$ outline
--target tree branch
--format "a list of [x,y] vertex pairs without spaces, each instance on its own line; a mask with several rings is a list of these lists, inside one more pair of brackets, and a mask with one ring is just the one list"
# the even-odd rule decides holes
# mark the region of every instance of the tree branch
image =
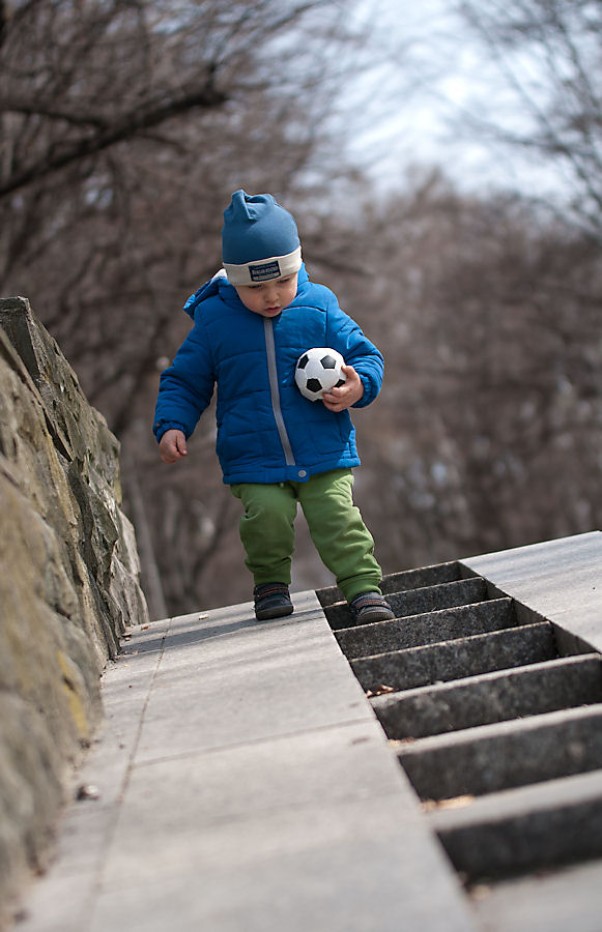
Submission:
[[40,101],[31,102],[6,99],[0,99],[0,113],[12,113],[27,116],[37,116],[46,118],[50,120],[62,121],[74,126],[80,126],[93,127],[100,131],[106,131],[108,122],[101,117],[83,113],[77,113],[59,109],[47,105]]
[[172,118],[194,109],[210,110],[220,106],[228,99],[227,95],[215,89],[211,75],[209,79],[200,90],[190,91],[177,98],[170,98],[143,109],[138,108],[125,114],[110,127],[100,127],[94,134],[66,143],[59,152],[46,152],[44,156],[23,170],[14,174],[0,185],[0,199],[40,179],[53,174],[77,161],[99,153],[119,143],[132,138]]

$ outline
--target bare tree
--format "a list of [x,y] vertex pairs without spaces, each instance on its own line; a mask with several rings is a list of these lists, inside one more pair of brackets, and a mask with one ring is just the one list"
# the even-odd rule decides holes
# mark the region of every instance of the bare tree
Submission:
[[[347,309],[385,352],[387,375],[383,395],[369,411],[355,414],[364,468],[357,476],[358,501],[376,535],[379,556],[389,570],[585,530],[598,525],[602,361],[597,317],[602,278],[592,206],[595,200],[574,174],[574,208],[588,232],[584,237],[536,207],[512,198],[460,194],[439,172],[410,176],[406,192],[380,198],[363,177],[347,169],[329,119],[338,91],[362,53],[346,18],[351,2],[162,2],[158,0],[59,0],[52,4],[27,0],[0,4],[0,121],[0,278],[2,290],[27,293],[80,375],[85,390],[123,440],[124,488],[144,534],[148,572],[171,613],[249,598],[237,532],[238,507],[222,483],[214,452],[214,425],[210,412],[200,421],[187,462],[174,470],[159,462],[150,426],[160,370],[177,348],[190,323],[179,309],[189,293],[218,268],[221,213],[234,187],[274,191],[297,215],[311,277],[330,283]],[[513,12],[549,7],[568,15],[564,4],[510,0]],[[308,559],[304,580],[323,583],[320,569]],[[594,188],[598,183],[593,156],[583,169]],[[507,52],[515,67],[523,60],[517,54],[521,32]],[[591,3],[574,4],[584,17]],[[557,114],[546,96],[548,120]],[[487,12],[504,12],[497,2]]]
[[417,177],[411,193],[359,205],[356,231],[363,228],[362,245],[347,236],[347,258],[357,255],[356,274],[329,272],[346,306],[385,352],[386,374],[382,395],[369,411],[356,414],[363,468],[358,475],[358,498],[369,524],[375,529],[379,554],[388,570],[524,544],[596,528],[602,519],[596,487],[599,480],[602,409],[602,353],[598,314],[602,283],[602,265],[596,244],[518,198],[461,195],[439,173]]
[[602,3],[598,0],[497,0],[486,4],[462,0],[455,4],[484,51],[488,67],[496,71],[498,92],[493,94],[491,83],[483,82],[475,75],[473,98],[477,105],[472,113],[463,112],[464,130],[480,138],[521,149],[540,163],[556,166],[559,170],[558,185],[565,211],[583,230],[600,241],[602,234],[602,85],[600,62],[602,55]]
[[[271,187],[283,192],[307,168],[322,140],[319,129],[333,89],[321,50],[341,34],[341,7],[323,0],[249,3],[220,1],[164,3],[159,0],[89,0],[85,4],[64,0],[51,4],[28,2],[5,4],[0,59],[4,82],[0,96],[0,288],[28,292],[84,377],[87,390],[121,433],[129,415],[123,401],[156,358],[168,313],[183,290],[216,268],[220,213],[231,189],[244,181],[249,187],[269,179]],[[317,15],[322,29],[310,44],[303,37]],[[303,51],[290,55],[295,38]],[[303,109],[297,106],[299,94],[306,94]],[[137,358],[122,351],[127,342]],[[321,96],[311,92],[319,82]],[[137,335],[129,342],[128,329]]]
[[[212,597],[210,568],[221,556],[223,538],[235,530],[232,506],[212,463],[210,418],[199,430],[199,467],[188,472],[165,471],[159,464],[150,428],[159,371],[176,349],[190,322],[179,310],[190,292],[218,269],[221,215],[233,189],[271,190],[293,206],[320,202],[332,175],[344,174],[339,142],[329,134],[329,115],[348,70],[358,68],[362,47],[349,22],[352,0],[262,0],[253,4],[235,0],[59,0],[51,4],[30,0],[6,1],[0,8],[0,291],[27,294],[77,371],[90,400],[101,409],[127,449],[123,479],[139,506],[144,503],[159,568],[173,606]],[[312,169],[320,159],[320,175]]]

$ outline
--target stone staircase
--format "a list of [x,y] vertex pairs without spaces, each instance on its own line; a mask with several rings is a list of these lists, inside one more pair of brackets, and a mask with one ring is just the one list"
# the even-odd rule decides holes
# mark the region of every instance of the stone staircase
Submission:
[[517,883],[521,883],[526,929],[538,914],[540,929],[590,928],[582,914],[589,904],[576,896],[570,915],[564,902],[561,921],[554,916],[554,896],[544,910],[547,887],[539,881],[545,875],[559,879],[575,863],[591,871],[593,859],[602,859],[602,666],[599,652],[580,639],[563,637],[554,624],[501,591],[460,563],[447,563],[385,577],[383,588],[397,617],[391,621],[355,627],[337,588],[323,589],[317,593],[340,647],[369,699],[397,758],[420,799],[425,816],[460,877],[485,928],[494,932],[511,932],[523,927],[512,908]]

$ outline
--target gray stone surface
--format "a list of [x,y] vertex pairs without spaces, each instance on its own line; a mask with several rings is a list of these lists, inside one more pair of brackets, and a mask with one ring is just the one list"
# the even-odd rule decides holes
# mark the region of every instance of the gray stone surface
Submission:
[[478,727],[454,733],[421,739],[399,747],[398,756],[415,789],[423,799],[444,799],[468,794],[477,796],[602,768],[602,703]]
[[516,669],[497,671],[463,681],[439,684],[372,698],[372,705],[388,737],[392,739],[417,738],[543,713],[578,705],[602,701],[602,665],[598,654],[561,658]]
[[589,863],[567,867],[561,871],[542,872],[534,876],[503,882],[495,886],[481,885],[474,890],[472,898],[476,915],[487,932],[600,932],[602,911],[602,861],[596,860]]
[[[382,579],[381,588],[384,593],[390,593],[426,587],[461,579],[461,567],[457,561],[444,563],[407,570],[396,573],[388,574]],[[343,593],[335,586],[317,590],[317,595],[321,605],[325,607],[344,601]]]
[[256,624],[250,604],[134,629],[123,656],[105,674],[103,692],[108,721],[77,782],[97,784],[101,799],[75,803],[66,812],[55,864],[46,878],[32,887],[18,932],[106,932],[111,929],[151,932],[249,932],[282,929],[291,932],[397,932],[401,928],[423,932],[468,932],[476,928],[460,885],[421,813],[418,801],[387,745],[385,737],[335,641],[313,592],[295,595],[296,613],[288,619]]
[[352,668],[360,682],[367,691],[377,692],[384,687],[395,689],[408,689],[509,667],[516,667],[553,658],[558,654],[550,625],[544,622],[461,639],[362,658],[350,662]]
[[532,545],[503,552],[463,559],[462,564],[485,578],[492,584],[551,621],[563,631],[588,643],[598,651],[602,651],[602,531],[593,531],[588,533]]
[[[390,592],[386,597],[396,617],[406,617],[446,608],[475,603],[487,598],[487,586],[482,579],[470,578],[421,588]],[[354,620],[346,602],[329,606],[325,610],[331,627],[336,630],[353,626]]]
[[336,632],[337,641],[348,659],[461,638],[514,626],[518,624],[511,599],[496,599],[484,602],[442,610],[340,630]]
[[595,771],[544,783],[493,793],[476,799],[463,806],[437,808],[427,816],[444,845],[453,864],[471,880],[517,875],[577,861],[602,857],[602,771]]
[[470,578],[463,580],[452,581],[426,587],[388,594],[388,600],[397,617],[405,617],[446,608],[466,605],[472,603],[477,603],[487,598],[487,587],[481,579],[475,578]]

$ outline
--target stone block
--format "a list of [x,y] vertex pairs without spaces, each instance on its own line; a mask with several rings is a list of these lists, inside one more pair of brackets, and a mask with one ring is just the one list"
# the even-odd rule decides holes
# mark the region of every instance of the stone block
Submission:
[[[487,598],[487,586],[483,579],[471,578],[415,589],[411,589],[387,594],[387,600],[397,617],[406,617],[481,601]],[[353,626],[354,622],[348,605],[344,602],[334,604],[325,608],[325,612],[333,631]]]
[[563,708],[602,701],[602,664],[598,655],[587,655],[582,657],[561,658],[514,669],[497,671],[465,680],[439,684],[376,697],[371,700],[375,712],[388,737],[394,739],[419,738],[548,712]]
[[453,864],[471,882],[514,876],[602,856],[602,773],[597,771],[491,794],[463,807],[435,809],[428,814],[429,823],[437,833]]
[[500,882],[493,886],[478,885],[474,891],[472,902],[480,927],[490,932],[566,932],[571,929],[580,932],[599,932],[602,912],[602,861],[598,859],[588,863],[574,865]]
[[549,659],[558,655],[551,626],[544,622],[513,629],[379,655],[351,661],[351,667],[365,690],[377,693],[383,687],[394,690],[408,689],[510,667],[516,667]]
[[532,784],[602,768],[602,703],[593,706],[553,712],[518,720],[473,728],[450,735],[441,735],[422,739],[400,747],[397,757],[421,798],[438,800],[469,795],[476,796],[524,785]]
[[119,473],[119,445],[100,414],[89,405],[72,370],[52,338],[34,316],[25,298],[0,300],[0,509],[3,517],[0,544],[0,707],[0,904],[15,896],[28,870],[43,867],[57,811],[62,800],[67,772],[89,743],[101,713],[99,678],[108,657],[116,657],[119,637],[129,620],[140,624],[148,619],[140,585],[134,531],[122,512]]
[[491,632],[518,624],[511,599],[496,599],[477,604],[442,610],[336,631],[335,636],[342,650],[349,659],[353,659],[399,649],[403,649]]
[[[386,575],[382,578],[381,587],[383,593],[389,593],[427,587],[446,582],[459,580],[462,575],[460,564],[456,561],[412,569]],[[343,600],[342,592],[336,585],[318,590],[316,594],[322,606],[327,607]]]

